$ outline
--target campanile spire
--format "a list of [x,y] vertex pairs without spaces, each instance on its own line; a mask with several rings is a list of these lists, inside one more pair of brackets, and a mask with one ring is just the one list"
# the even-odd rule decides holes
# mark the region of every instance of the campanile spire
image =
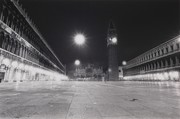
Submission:
[[108,30],[107,39],[108,56],[108,76],[109,81],[113,81],[118,80],[118,74],[119,76],[118,67],[118,56],[117,51],[118,39],[115,26],[113,22],[111,21],[110,21]]

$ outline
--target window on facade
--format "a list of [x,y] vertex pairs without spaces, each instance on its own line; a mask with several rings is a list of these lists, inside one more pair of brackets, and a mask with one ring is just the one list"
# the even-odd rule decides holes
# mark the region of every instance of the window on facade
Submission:
[[176,46],[178,50],[179,48],[179,44],[177,42]]
[[4,40],[4,33],[2,32],[0,32],[0,46],[2,49],[2,45]]
[[166,53],[168,53],[168,47],[166,47]]
[[156,57],[156,52],[154,52],[154,57]]
[[164,53],[164,49],[161,49],[162,56]]
[[6,9],[4,9],[3,14],[3,18],[2,19],[4,23],[7,23],[8,19],[8,10]]
[[7,50],[8,44],[8,36],[5,36],[5,38],[3,42],[2,47],[3,49]]
[[174,49],[172,44],[170,47],[172,52]]
[[160,56],[160,50],[158,50],[158,56]]
[[0,19],[2,19],[2,14],[3,8],[2,4],[0,4]]
[[151,58],[153,58],[153,54],[151,54]]
[[9,51],[11,51],[12,43],[12,41],[9,36],[8,40],[8,44],[7,49]]

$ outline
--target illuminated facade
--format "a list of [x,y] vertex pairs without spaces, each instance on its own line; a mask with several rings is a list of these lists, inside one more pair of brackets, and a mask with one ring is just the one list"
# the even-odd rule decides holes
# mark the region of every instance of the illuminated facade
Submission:
[[100,78],[104,77],[104,75],[102,67],[97,66],[90,64],[92,65],[88,64],[87,66],[83,66],[79,67],[76,68],[74,73],[74,77],[79,78],[97,78],[102,79]]
[[119,77],[118,64],[117,47],[119,46],[117,46],[118,40],[115,27],[113,23],[114,22],[110,22],[110,23],[108,31],[107,41],[108,53],[108,80],[110,81],[119,80]]
[[128,64],[123,68],[124,74],[124,78],[128,80],[172,80],[179,81],[180,79],[180,35],[152,49],[133,59],[126,63]]
[[0,80],[12,82],[10,81],[38,80],[56,80],[54,79],[68,78],[64,75],[65,73],[65,68],[48,45],[44,39],[30,19],[16,0],[1,0],[0,3]]

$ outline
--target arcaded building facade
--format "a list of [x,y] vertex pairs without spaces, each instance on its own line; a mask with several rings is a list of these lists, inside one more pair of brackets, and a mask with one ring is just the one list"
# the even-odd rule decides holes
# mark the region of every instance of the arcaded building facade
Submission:
[[179,35],[175,37],[167,41],[168,42],[163,43],[156,47],[131,60],[127,62],[127,65],[123,67],[124,74],[124,78],[127,80],[169,80],[180,81],[180,35]]
[[0,80],[10,82],[8,81],[12,81],[37,80],[55,80],[63,78],[68,78],[64,75],[65,73],[65,68],[42,36],[33,23],[16,0],[1,0],[0,3]]

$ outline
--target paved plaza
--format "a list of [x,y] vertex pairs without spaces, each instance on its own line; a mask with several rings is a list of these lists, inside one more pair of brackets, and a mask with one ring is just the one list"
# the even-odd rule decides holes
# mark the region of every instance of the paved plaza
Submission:
[[180,119],[180,82],[144,82],[132,81],[110,82],[86,82],[64,81],[58,82],[52,81],[48,81],[44,82],[31,82],[9,83],[0,83],[0,119],[18,119],[16,118],[25,119]]

